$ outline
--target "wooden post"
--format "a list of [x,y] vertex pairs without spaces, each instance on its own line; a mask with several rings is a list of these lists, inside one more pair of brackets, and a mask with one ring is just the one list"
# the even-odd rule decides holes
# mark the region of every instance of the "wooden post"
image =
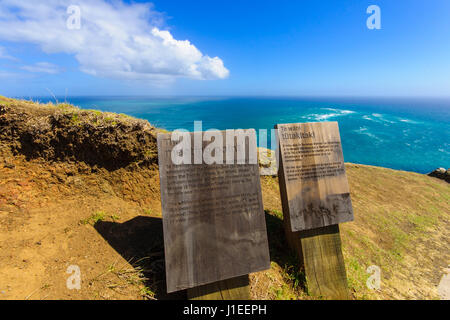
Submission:
[[339,225],[334,225],[303,231],[293,232],[290,230],[289,217],[284,214],[284,222],[285,232],[289,245],[295,252],[305,273],[307,284],[308,293],[313,296],[327,299],[344,300],[349,299],[346,271],[341,248],[341,241],[339,229]]
[[327,123],[289,124],[276,126],[280,138],[279,175],[278,173],[283,211],[285,232],[288,243],[298,256],[306,277],[308,291],[311,295],[328,299],[349,299],[345,266],[342,253],[339,229],[338,223],[353,220],[353,214],[337,123]]
[[346,272],[341,247],[341,242],[338,224],[325,227],[299,232],[298,239],[301,243],[302,252],[302,256],[309,293],[315,296],[322,296],[320,297],[342,300],[349,299],[348,292]]
[[249,276],[247,275],[242,276],[220,281],[209,284],[188,289],[187,291],[188,299],[193,300],[250,300],[250,295]]

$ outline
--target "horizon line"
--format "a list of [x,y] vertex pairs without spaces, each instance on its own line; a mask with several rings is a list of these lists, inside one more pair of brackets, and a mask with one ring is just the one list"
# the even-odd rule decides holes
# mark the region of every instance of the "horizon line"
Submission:
[[386,96],[376,95],[251,95],[253,94],[246,95],[242,94],[242,95],[223,94],[213,95],[206,94],[200,95],[167,94],[162,95],[152,94],[137,94],[109,95],[103,94],[97,95],[82,94],[78,95],[13,95],[8,97],[16,99],[47,98],[51,99],[58,98],[78,98],[82,97],[91,98],[128,98],[132,97],[143,98],[278,98],[301,99],[305,99],[309,98],[316,99],[330,98],[337,99],[431,99],[450,100],[450,96],[433,96],[419,95],[415,96],[397,95],[390,95]]

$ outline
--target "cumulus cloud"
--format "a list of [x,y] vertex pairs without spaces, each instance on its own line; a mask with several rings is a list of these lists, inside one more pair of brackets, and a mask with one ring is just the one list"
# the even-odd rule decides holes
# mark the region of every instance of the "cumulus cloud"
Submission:
[[40,62],[33,65],[23,66],[20,68],[23,70],[36,73],[42,73],[55,74],[59,73],[63,71],[63,69],[58,66],[51,63],[45,62]]
[[[205,55],[187,40],[176,40],[168,30],[162,30],[162,15],[153,10],[152,4],[126,4],[121,1],[91,0],[48,0],[44,3],[33,0],[1,0],[0,5],[0,40],[37,44],[45,53],[61,53],[72,54],[79,63],[81,71],[97,76],[118,79],[147,80],[163,82],[170,81],[180,77],[204,80],[213,79],[223,79],[229,76],[229,72],[220,58]],[[80,7],[80,29],[67,28],[67,21],[73,17],[73,11],[66,11],[73,3]],[[44,66],[26,66],[30,70]]]

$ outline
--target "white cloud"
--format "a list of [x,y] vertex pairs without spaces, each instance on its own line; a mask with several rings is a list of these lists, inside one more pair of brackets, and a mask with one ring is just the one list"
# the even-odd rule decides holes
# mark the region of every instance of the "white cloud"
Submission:
[[25,73],[21,73],[13,72],[5,70],[0,70],[0,79],[13,80],[25,79],[29,79],[33,77],[33,75]]
[[17,73],[13,73],[8,71],[0,70],[0,79],[6,78],[5,79],[16,77],[19,75]]
[[16,61],[18,60],[14,57],[8,54],[5,48],[4,47],[0,47],[0,59],[4,59]]
[[59,73],[63,71],[60,67],[51,63],[45,62],[40,62],[33,65],[23,66],[20,68],[23,70],[36,73],[42,73],[55,74]]
[[[91,0],[48,0],[44,3],[32,0],[17,1],[13,0],[1,0],[0,5],[0,40],[38,44],[45,53],[62,53],[73,54],[80,65],[80,70],[96,76],[118,79],[148,80],[159,82],[166,82],[181,77],[205,80],[210,79],[224,79],[230,74],[219,57],[212,58],[203,54],[187,40],[176,40],[169,31],[162,30],[162,15],[154,11],[151,4],[126,4],[121,1]],[[68,15],[67,8],[74,3],[81,8],[81,29],[71,31],[67,26]]]

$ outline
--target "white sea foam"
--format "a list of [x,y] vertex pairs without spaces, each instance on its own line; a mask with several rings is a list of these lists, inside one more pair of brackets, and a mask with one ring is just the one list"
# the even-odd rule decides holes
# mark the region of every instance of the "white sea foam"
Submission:
[[355,129],[354,132],[362,134],[365,134],[366,131],[367,133],[368,129],[367,127],[360,127],[359,129]]
[[324,121],[330,118],[336,117],[340,115],[339,114],[333,113],[329,114],[322,114],[324,115],[318,114],[312,114],[308,116],[308,117],[313,119],[317,121]]
[[363,114],[362,119],[378,123],[383,124],[386,126],[387,126],[396,122],[386,119],[384,115],[376,113],[373,113],[369,115],[364,115]]
[[405,119],[399,118],[399,121],[402,122],[412,124],[420,124],[420,122],[408,119]]
[[351,114],[356,113],[355,111],[347,110],[343,110],[331,108],[322,108],[321,110],[333,111],[331,113],[319,114],[310,114],[303,117],[309,120],[320,121],[325,121],[331,118],[339,117],[344,116]]
[[376,113],[372,113],[372,116],[376,118],[379,121],[389,123],[395,123],[397,122],[387,119],[386,120],[386,115]]
[[359,134],[365,135],[376,140],[377,142],[381,142],[384,141],[375,135],[376,134],[371,133],[367,127],[360,127],[359,129],[353,130],[355,132]]
[[408,137],[410,133],[410,129],[404,129],[402,130],[403,136]]

